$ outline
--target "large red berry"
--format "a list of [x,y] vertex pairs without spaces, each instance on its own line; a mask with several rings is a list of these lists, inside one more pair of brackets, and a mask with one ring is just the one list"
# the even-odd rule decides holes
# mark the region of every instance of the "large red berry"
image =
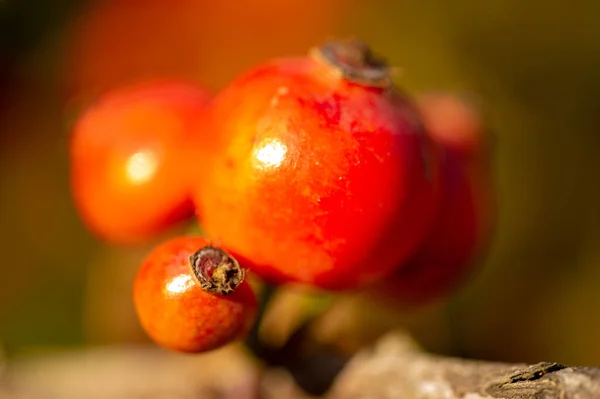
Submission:
[[201,237],[182,236],[170,240],[155,248],[144,261],[135,278],[133,293],[134,304],[141,324],[150,337],[159,344],[171,350],[194,353],[215,349],[245,336],[255,319],[257,303],[252,289],[244,278],[246,272],[233,257],[222,249],[211,246],[207,240]]
[[270,61],[255,68],[233,82],[215,98],[210,111],[210,128],[213,140],[197,147],[198,159],[207,161],[199,164],[194,198],[200,210],[204,228],[211,237],[220,239],[236,252],[257,264],[253,270],[274,282],[295,281],[332,289],[350,288],[375,279],[393,269],[411,254],[429,227],[437,197],[436,190],[438,165],[434,150],[410,101],[392,85],[388,69],[372,56],[368,48],[360,43],[331,43],[315,50],[311,56]]
[[454,290],[471,275],[479,254],[489,237],[492,218],[492,205],[490,175],[486,160],[489,154],[484,144],[484,130],[480,115],[467,103],[455,96],[442,94],[426,96],[420,103],[430,133],[444,149],[442,164],[442,183],[438,213],[432,229],[415,255],[394,274],[374,288],[375,295],[392,303],[415,305],[445,296]]
[[169,81],[156,81],[129,86],[106,94],[80,116],[74,127],[71,144],[71,180],[74,199],[82,218],[90,229],[104,240],[120,243],[134,243],[158,234],[178,221],[193,214],[186,172],[187,165],[182,164],[182,150],[190,139],[198,130],[209,96],[204,90],[188,83]]

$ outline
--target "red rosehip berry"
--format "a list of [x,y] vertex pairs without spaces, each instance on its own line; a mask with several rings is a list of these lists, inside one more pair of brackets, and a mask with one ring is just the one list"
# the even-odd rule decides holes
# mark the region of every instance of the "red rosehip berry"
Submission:
[[[457,97],[449,95],[432,96],[427,97],[427,101],[421,101],[422,111],[431,135],[444,147],[442,162],[442,178],[439,209],[432,229],[415,255],[385,281],[375,286],[372,292],[378,297],[392,304],[416,305],[433,300],[443,298],[455,290],[472,274],[479,256],[490,235],[493,210],[491,192],[490,175],[486,161],[489,156],[487,149],[484,145],[484,135],[483,124],[477,111]],[[449,109],[457,111],[449,114]]]
[[448,152],[443,163],[444,167],[440,209],[434,227],[416,254],[376,289],[394,301],[398,301],[407,304],[417,304],[443,297],[453,291],[471,274],[486,231],[480,185],[472,179],[457,153]]
[[197,148],[199,160],[194,198],[201,215],[204,229],[212,237],[220,239],[238,254],[253,261],[255,272],[271,282],[295,281],[330,289],[352,288],[376,279],[389,272],[409,256],[429,228],[437,198],[437,160],[434,148],[421,125],[418,114],[409,100],[392,85],[389,70],[361,43],[329,43],[314,50],[311,56],[270,61],[255,68],[233,82],[218,95],[211,104],[209,122],[212,140]]
[[244,337],[250,329],[256,317],[257,303],[255,296],[245,277],[245,271],[231,255],[222,249],[211,246],[207,240],[201,237],[181,236],[172,239],[156,247],[144,261],[135,278],[133,289],[133,298],[139,321],[146,332],[155,342],[164,347],[176,351],[194,353],[212,350]]
[[191,136],[195,136],[209,97],[204,90],[188,83],[172,81],[157,81],[129,86],[106,94],[80,116],[74,127],[71,143],[71,180],[73,194],[77,208],[87,226],[102,239],[117,243],[135,243],[158,234],[182,219],[193,215],[194,211],[189,192],[188,177],[185,172],[187,165],[182,164],[182,151]]

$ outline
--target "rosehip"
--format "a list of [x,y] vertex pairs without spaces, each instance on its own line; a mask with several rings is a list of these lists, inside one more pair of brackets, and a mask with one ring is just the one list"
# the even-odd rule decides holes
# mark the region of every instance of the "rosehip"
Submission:
[[471,177],[456,153],[448,153],[444,163],[444,167],[441,200],[441,205],[434,227],[415,256],[411,259],[376,289],[392,300],[408,304],[418,304],[442,297],[455,289],[472,272],[474,259],[481,245],[484,232],[482,197],[478,192],[481,188]]
[[210,236],[220,239],[238,254],[252,260],[256,264],[253,270],[271,282],[297,281],[329,289],[352,288],[378,278],[390,271],[411,254],[429,227],[437,197],[437,158],[433,147],[421,125],[418,114],[409,100],[392,85],[388,68],[375,58],[365,45],[353,43],[331,43],[314,50],[311,56],[271,61],[257,67],[233,82],[215,98],[211,106],[209,121],[213,139],[198,147],[199,170],[194,199],[200,211],[204,228]]
[[256,298],[248,282],[244,279],[245,271],[233,257],[222,249],[211,246],[207,240],[200,237],[182,236],[170,240],[155,248],[144,261],[135,278],[133,293],[134,303],[140,323],[150,337],[157,343],[171,350],[194,353],[215,349],[245,336],[255,320],[257,303]]
[[[488,156],[487,148],[483,145],[484,133],[483,125],[475,109],[453,96],[448,95],[428,96],[426,101],[421,101],[422,111],[431,135],[445,148],[442,164],[442,181],[439,208],[433,228],[416,254],[392,276],[374,288],[373,293],[378,297],[391,303],[418,304],[443,297],[453,291],[473,272],[474,264],[489,236],[492,210],[490,177],[485,161]],[[454,109],[455,113],[448,112]]]
[[71,144],[71,177],[74,199],[83,220],[94,233],[106,240],[118,243],[135,243],[158,234],[182,219],[193,215],[194,211],[189,192],[187,175],[183,172],[187,166],[182,164],[182,150],[190,136],[195,135],[209,96],[204,90],[188,83],[171,81],[158,81],[133,85],[107,94],[82,114],[75,124]]

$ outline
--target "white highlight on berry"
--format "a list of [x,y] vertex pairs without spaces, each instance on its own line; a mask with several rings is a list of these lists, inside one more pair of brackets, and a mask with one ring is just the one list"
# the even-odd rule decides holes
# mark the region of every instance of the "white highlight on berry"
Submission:
[[184,292],[191,287],[194,283],[192,276],[188,274],[182,274],[175,277],[167,284],[166,289],[171,293],[176,294]]
[[158,156],[154,151],[147,150],[134,153],[127,161],[126,167],[127,175],[131,181],[137,184],[142,184],[150,180],[156,173],[158,166]]
[[253,157],[257,164],[256,166],[261,169],[270,169],[279,167],[285,159],[287,152],[287,146],[277,139],[273,138],[269,138],[262,141],[254,150]]

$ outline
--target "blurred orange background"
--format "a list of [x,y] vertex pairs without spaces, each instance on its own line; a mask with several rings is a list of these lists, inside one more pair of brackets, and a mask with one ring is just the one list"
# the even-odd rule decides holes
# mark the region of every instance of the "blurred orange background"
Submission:
[[[479,2],[472,0],[418,2],[347,0],[255,0],[246,2],[100,0],[93,1],[59,0],[32,7],[25,2],[0,2],[0,240],[3,257],[0,282],[0,342],[10,355],[32,350],[104,343],[137,342],[146,340],[134,319],[129,287],[139,261],[152,245],[136,248],[107,247],[88,234],[75,212],[68,188],[68,147],[69,125],[79,109],[104,90],[117,85],[154,76],[174,76],[196,81],[216,90],[246,68],[267,58],[300,54],[319,42],[334,37],[360,37],[402,70],[396,82],[411,94],[440,90],[473,94],[481,102],[495,139],[494,167],[500,211],[496,236],[481,273],[469,285],[446,302],[391,317],[389,311],[372,309],[347,297],[344,302],[355,309],[356,337],[375,335],[392,326],[407,325],[430,350],[484,359],[536,362],[544,360],[570,364],[599,365],[600,306],[600,185],[598,181],[600,137],[600,3],[580,0],[560,6],[540,1]],[[367,321],[374,327],[370,332],[359,331]]]

